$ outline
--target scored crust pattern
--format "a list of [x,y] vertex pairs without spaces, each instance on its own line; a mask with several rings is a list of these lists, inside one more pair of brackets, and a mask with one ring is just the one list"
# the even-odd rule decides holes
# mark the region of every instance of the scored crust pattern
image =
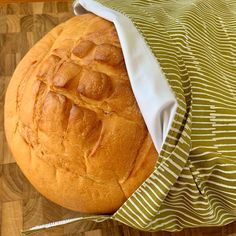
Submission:
[[[157,156],[132,92],[125,65],[118,37],[113,24],[91,14],[86,16],[82,16],[80,20],[76,17],[65,23],[52,44],[47,54],[32,61],[18,85],[16,103],[18,118],[15,133],[19,133],[21,137],[30,148],[32,157],[38,158],[53,168],[69,172],[72,177],[87,179],[98,185],[104,185],[104,191],[111,186],[117,186],[121,193],[120,204],[146,179],[153,169]],[[64,199],[60,202],[60,197],[50,198],[56,202],[72,209],[87,212],[108,212],[118,207],[117,202],[110,208],[102,207],[92,210],[78,204],[67,204]],[[97,191],[97,198],[103,198],[104,193]],[[82,184],[77,185],[82,188],[86,187]],[[85,191],[89,193],[89,185]],[[79,27],[76,33],[75,27]],[[48,193],[49,199],[52,194]],[[91,197],[94,201],[96,196]]]

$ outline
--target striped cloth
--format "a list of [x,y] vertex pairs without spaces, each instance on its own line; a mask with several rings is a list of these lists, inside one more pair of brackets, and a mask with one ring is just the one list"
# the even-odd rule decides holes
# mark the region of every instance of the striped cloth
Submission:
[[159,159],[154,172],[113,216],[101,216],[93,218],[99,221],[107,219],[117,220],[135,228],[148,231],[156,231],[160,230],[177,231],[187,227],[222,225],[230,223],[236,219],[236,1],[224,0],[128,0],[124,1],[116,0],[96,0],[101,4],[125,15],[130,18],[143,37],[161,66],[171,88],[174,92],[178,103],[178,107],[171,127],[161,151]]
[[174,92],[178,102],[178,106],[173,123],[161,152],[159,161],[154,172],[151,176],[113,216],[113,218],[136,228],[153,231],[162,230],[176,231],[186,227],[226,224],[236,219],[236,1],[204,0],[130,0],[123,1],[117,0],[99,0],[100,3],[129,17],[142,35],[160,64],[170,86]]

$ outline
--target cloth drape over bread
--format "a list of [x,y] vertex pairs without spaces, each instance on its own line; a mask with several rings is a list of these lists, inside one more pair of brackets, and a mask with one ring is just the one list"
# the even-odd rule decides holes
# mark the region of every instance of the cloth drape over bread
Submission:
[[[143,38],[161,67],[163,74],[175,96],[178,104],[173,121],[163,144],[154,172],[124,204],[113,216],[100,216],[96,220],[115,219],[132,227],[148,231],[156,231],[160,230],[177,231],[187,227],[212,226],[228,224],[236,219],[236,82],[235,78],[236,66],[235,60],[236,56],[236,1],[222,0],[182,0],[178,1],[170,0],[129,0],[125,1],[111,0],[105,0],[93,1],[79,1],[86,9],[100,15],[107,11],[116,16],[114,20],[126,19],[131,21]],[[77,1],[75,6],[79,6]]]

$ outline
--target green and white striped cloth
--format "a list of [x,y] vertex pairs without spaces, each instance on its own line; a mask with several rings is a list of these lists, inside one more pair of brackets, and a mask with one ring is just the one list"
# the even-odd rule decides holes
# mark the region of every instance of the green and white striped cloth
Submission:
[[[187,227],[209,226],[224,225],[236,220],[236,1],[224,0],[128,0],[124,1],[116,0],[96,0],[100,4],[121,13],[130,19],[143,37],[160,65],[170,87],[174,93],[178,104],[172,123],[161,150],[159,160],[153,173],[113,216],[92,216],[93,220],[101,221],[108,219],[114,219],[135,228],[147,231],[156,231],[160,230],[177,231]],[[25,233],[38,229],[34,228]]]

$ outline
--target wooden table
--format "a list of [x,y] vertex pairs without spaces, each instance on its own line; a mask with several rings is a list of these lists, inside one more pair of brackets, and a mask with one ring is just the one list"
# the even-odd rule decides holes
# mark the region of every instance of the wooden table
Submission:
[[[0,5],[0,231],[2,236],[13,236],[20,235],[21,228],[27,228],[36,225],[73,217],[81,215],[63,208],[53,203],[46,199],[35,190],[22,174],[11,155],[8,148],[4,134],[3,121],[3,116],[4,96],[8,83],[15,68],[19,61],[32,46],[37,41],[47,32],[52,28],[58,24],[73,16],[71,4],[71,0],[65,1],[52,2],[18,3],[25,0],[15,0],[16,4],[4,4]],[[61,236],[59,235],[76,236],[109,236],[113,235],[118,236],[122,235],[129,236],[149,236],[153,235],[158,236],[236,236],[236,223],[223,227],[189,229],[176,233],[161,232],[155,233],[150,233],[138,231],[116,222],[108,221],[101,223],[86,222],[82,223],[76,223],[41,233],[36,234],[38,235]],[[13,0],[0,0],[0,3],[15,1]]]

